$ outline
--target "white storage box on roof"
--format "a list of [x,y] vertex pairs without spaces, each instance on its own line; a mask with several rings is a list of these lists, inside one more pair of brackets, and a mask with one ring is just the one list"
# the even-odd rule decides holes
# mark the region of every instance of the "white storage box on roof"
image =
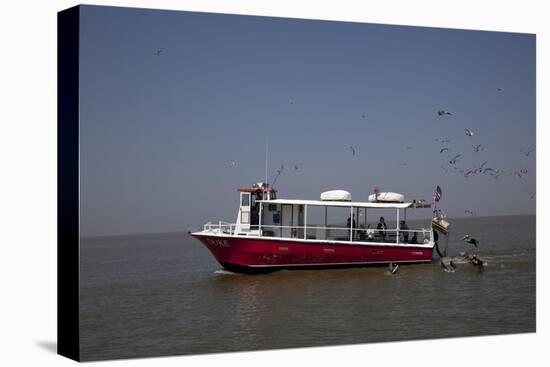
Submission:
[[342,190],[330,190],[332,191],[328,191],[321,193],[320,198],[323,201],[352,201],[352,199],[351,195],[348,191]]
[[369,195],[368,200],[371,202],[380,202],[399,203],[403,203],[404,201],[404,195],[399,193],[389,192],[381,192],[381,193]]

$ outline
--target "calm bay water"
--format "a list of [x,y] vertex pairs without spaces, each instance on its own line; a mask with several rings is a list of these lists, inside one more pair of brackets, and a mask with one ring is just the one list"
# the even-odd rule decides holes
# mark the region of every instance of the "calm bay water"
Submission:
[[88,238],[81,240],[81,355],[83,360],[109,359],[348,344],[417,339],[534,332],[536,320],[535,289],[535,216],[507,216],[509,217],[451,218],[452,234],[449,243],[449,256],[456,255],[462,251],[472,252],[472,247],[459,241],[466,232],[481,241],[477,254],[488,263],[482,272],[467,262],[459,262],[455,273],[442,272],[436,253],[432,264],[401,266],[397,275],[389,275],[385,267],[327,270],[282,271],[260,275],[241,275],[223,271],[207,250],[196,240],[184,233]]

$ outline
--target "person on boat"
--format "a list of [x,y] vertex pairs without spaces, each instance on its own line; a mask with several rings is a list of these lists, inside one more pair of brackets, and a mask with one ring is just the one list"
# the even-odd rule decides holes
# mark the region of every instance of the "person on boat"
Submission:
[[252,209],[252,213],[251,224],[253,227],[253,229],[257,229],[257,228],[259,224],[259,204],[257,203],[256,202],[254,206]]
[[[355,230],[356,229],[355,214],[353,214],[353,218],[352,220],[352,216],[348,217],[347,222],[347,226],[348,228],[352,228],[353,225],[353,230]],[[357,234],[356,232],[353,232],[352,238],[355,238]]]
[[408,243],[409,235],[408,231],[409,229],[408,225],[406,224],[405,220],[400,220],[400,224],[399,229],[405,231],[401,234],[403,234],[403,241],[404,243]]
[[356,214],[353,214],[353,218],[352,220],[352,216],[349,216],[347,220],[347,227],[350,228],[351,228],[351,227],[353,223],[353,227],[354,229],[356,228],[355,215]]
[[377,228],[378,232],[382,239],[382,241],[385,241],[386,235],[385,231],[387,230],[387,225],[386,225],[384,217],[380,217],[379,222],[377,225]]

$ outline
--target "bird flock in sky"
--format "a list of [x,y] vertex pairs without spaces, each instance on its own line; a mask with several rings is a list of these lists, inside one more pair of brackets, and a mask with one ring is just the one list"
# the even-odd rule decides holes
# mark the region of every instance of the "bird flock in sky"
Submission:
[[[479,165],[475,165],[472,167],[468,167],[461,165],[463,153],[454,151],[450,144],[451,140],[444,137],[439,137],[434,140],[442,145],[439,148],[439,153],[445,160],[445,164],[441,164],[440,168],[443,172],[447,173],[455,171],[465,178],[480,174],[490,176],[497,179],[506,173],[521,179],[529,173],[528,168],[512,169],[507,172],[501,168],[496,168],[487,166],[488,161],[485,161]],[[437,117],[444,119],[455,115],[447,110],[437,110]],[[471,144],[473,153],[479,153],[485,151],[486,147],[481,144]],[[476,136],[474,129],[467,128],[463,130],[467,140]],[[526,150],[522,149],[520,151],[523,156],[528,157],[535,151],[534,147]],[[357,151],[354,146],[349,146],[352,156],[357,156]],[[535,199],[535,193],[528,191],[523,187],[531,199]],[[411,151],[416,148],[412,146],[406,146],[404,151]],[[403,167],[408,165],[407,162],[401,162],[397,164]],[[502,92],[503,88],[498,88],[497,91]],[[365,119],[365,113],[360,116]]]
[[[478,174],[489,175],[498,180],[506,170],[499,168],[487,167],[488,160],[480,164],[472,167],[460,167],[460,163],[461,153],[452,155],[450,153],[452,149],[447,143],[451,143],[449,139],[441,138],[437,138],[435,141],[446,145],[439,149],[439,155],[447,154],[448,164],[439,166],[443,172],[447,173],[451,170],[455,170],[461,175],[466,178]],[[474,254],[467,254],[461,253],[462,258],[482,270],[486,263]],[[455,272],[456,266],[451,258],[450,262],[445,255],[441,257],[441,267],[447,272]],[[507,174],[516,176],[520,179],[530,172],[526,167],[519,169],[512,169]],[[473,245],[477,249],[479,241],[467,234],[462,238],[462,242]],[[478,153],[486,149],[482,144],[471,144],[474,153]],[[449,111],[440,110],[436,114],[442,118],[453,115]],[[526,150],[520,150],[524,157],[528,157],[535,151],[534,147]],[[468,128],[464,130],[467,139],[472,138],[475,134],[473,130]],[[470,216],[478,215],[474,210],[467,209],[463,213]],[[535,192],[528,192],[530,199],[535,199]],[[498,92],[502,92],[502,88],[498,88]]]
[[[486,175],[498,179],[506,173],[521,179],[529,173],[528,168],[513,169],[506,172],[501,168],[496,168],[487,166],[487,160],[479,165],[475,165],[472,167],[461,166],[463,153],[454,151],[454,148],[450,145],[451,140],[444,137],[439,137],[434,140],[441,145],[438,149],[440,155],[445,158],[445,163],[440,165],[440,169],[446,173],[454,171],[466,178],[476,175]],[[436,115],[440,118],[445,119],[455,115],[449,111],[445,110],[438,110]],[[481,144],[471,143],[473,153],[479,153],[485,151],[486,147]],[[476,135],[473,129],[467,128],[463,130],[467,139],[472,138]],[[520,152],[525,157],[529,157],[535,150],[533,147],[528,149],[521,149]],[[358,153],[357,147],[349,144],[348,149],[352,157],[356,157]],[[276,174],[273,185],[284,169],[283,164]],[[535,193],[527,190],[523,187],[531,199],[535,199]],[[406,146],[404,151],[413,151],[415,146]],[[236,167],[237,161],[231,160],[229,164],[230,167]],[[404,167],[409,164],[406,162],[401,162],[397,165]],[[289,105],[294,105],[294,101],[291,97],[288,101]],[[367,114],[361,113],[361,119],[365,119]],[[294,170],[298,170],[300,166],[293,164]],[[155,55],[159,56],[162,50],[157,50]],[[502,92],[503,88],[498,88],[497,91]],[[472,216],[473,211],[468,212]]]
[[[457,154],[453,155],[449,154],[451,150],[450,146],[445,146],[440,148],[439,153],[442,154],[447,152],[448,166],[440,166],[442,170],[446,173],[451,169],[455,170],[466,178],[478,174],[491,175],[494,179],[498,179],[501,175],[505,173],[505,170],[501,168],[496,168],[485,166],[489,162],[485,161],[480,165],[472,167],[460,167],[459,160],[462,156],[462,154]],[[525,167],[520,169],[514,169],[509,171],[508,174],[521,178],[528,174],[529,170]],[[472,149],[475,154],[485,150],[485,147],[481,144],[473,144]],[[529,157],[536,149],[532,148],[527,150],[519,150],[525,157]],[[475,135],[473,129],[464,129],[466,137],[470,138]],[[434,140],[442,144],[450,143],[450,139],[438,138]],[[438,116],[442,117],[447,116],[452,114],[446,111],[438,111]],[[534,193],[528,192],[531,199],[535,197]],[[498,91],[503,91],[499,87]]]
[[[460,164],[463,154],[459,152],[453,152],[452,148],[449,144],[452,140],[442,137],[434,139],[442,145],[438,148],[440,155],[446,154],[446,164],[441,164],[440,168],[443,172],[447,173],[455,171],[466,178],[479,174],[492,176],[495,179],[499,179],[504,173],[521,179],[529,173],[528,168],[513,169],[507,172],[501,168],[486,167],[487,161],[478,166],[470,167],[461,167]],[[444,119],[448,118],[455,115],[449,111],[441,109],[437,111],[437,117]],[[486,148],[481,144],[472,144],[472,149],[474,153],[484,152]],[[528,149],[521,149],[520,152],[524,157],[528,157],[536,151],[533,147]],[[472,129],[466,128],[464,131],[466,137],[470,138],[474,137],[475,133]],[[357,148],[349,144],[349,152],[353,157],[357,156]],[[273,182],[274,183],[284,170],[284,164],[278,170]],[[523,190],[528,194],[531,199],[535,199],[535,193],[527,190],[523,186]],[[152,53],[156,56],[160,56],[165,52],[161,49],[157,49]],[[237,166],[237,161],[231,160],[228,167],[233,168]],[[406,146],[404,150],[411,151],[416,148],[412,146]],[[289,97],[288,102],[289,105],[294,105],[294,100]],[[397,165],[404,167],[408,165],[407,162],[402,162]],[[301,168],[296,164],[292,164],[295,171]],[[361,113],[361,119],[367,119],[366,113]],[[503,88],[497,88],[498,93],[503,92]]]
[[[437,148],[445,163],[440,165],[441,171],[447,174],[454,171],[466,178],[478,175],[486,175],[498,179],[506,174],[521,179],[525,177],[530,171],[526,168],[516,168],[508,170],[487,166],[488,160],[480,164],[468,167],[463,164],[463,152],[455,151],[451,144],[451,140],[445,137],[439,137],[434,140],[441,145]],[[437,111],[437,116],[442,119],[450,118],[455,116],[455,113],[442,109]],[[484,145],[471,142],[472,152],[477,153],[483,152],[487,149]],[[470,128],[465,128],[464,133],[466,139],[471,139],[476,136],[476,132]],[[524,157],[530,157],[535,151],[534,147],[527,149],[521,149],[520,152]],[[354,146],[349,144],[348,148],[349,154],[353,157],[358,156],[358,149]],[[272,184],[273,186],[285,168],[283,164],[277,171]],[[535,199],[535,193],[528,190],[522,185],[523,190],[527,193],[530,199]],[[229,167],[233,168],[237,166],[237,162],[234,160],[229,161]],[[405,146],[404,151],[413,151],[415,146]],[[288,105],[295,105],[294,99],[288,98]],[[465,214],[472,215],[476,215],[473,210],[467,210]],[[404,167],[408,165],[404,160],[397,165]],[[293,170],[297,170],[301,167],[296,164],[292,164]],[[159,57],[163,51],[159,49],[154,54]],[[366,113],[360,115],[360,119],[367,119]],[[502,88],[497,88],[498,93],[504,92]]]

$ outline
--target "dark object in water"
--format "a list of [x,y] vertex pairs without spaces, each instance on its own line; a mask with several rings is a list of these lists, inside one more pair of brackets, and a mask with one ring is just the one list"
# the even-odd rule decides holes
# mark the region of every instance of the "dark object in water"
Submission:
[[469,259],[472,264],[476,266],[483,266],[483,261],[480,259],[474,254],[472,255],[471,255]]
[[476,239],[471,237],[467,234],[462,238],[462,242],[463,241],[467,243],[472,244],[477,248],[478,246],[479,241]]
[[455,272],[456,266],[452,260],[447,261],[448,258],[444,257],[442,259],[441,257],[440,264],[441,266],[445,272]]
[[475,254],[463,254],[463,258],[467,260],[473,265],[480,268],[478,269],[481,271],[483,271],[483,269],[486,264],[484,261]]

